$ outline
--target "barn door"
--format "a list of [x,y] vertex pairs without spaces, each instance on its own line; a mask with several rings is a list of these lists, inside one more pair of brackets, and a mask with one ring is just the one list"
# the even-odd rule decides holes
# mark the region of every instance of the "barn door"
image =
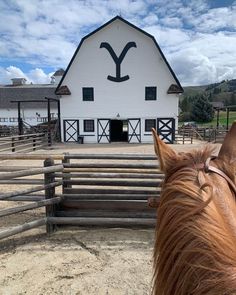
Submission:
[[110,141],[110,119],[98,119],[98,124],[97,128],[98,136],[98,143],[109,143]]
[[128,119],[128,142],[131,143],[140,143],[141,141],[141,120],[139,119]]
[[79,120],[65,120],[63,121],[64,131],[64,142],[76,142],[78,141],[79,131]]
[[157,132],[162,140],[167,143],[169,143],[173,144],[175,139],[175,119],[173,118],[157,118]]

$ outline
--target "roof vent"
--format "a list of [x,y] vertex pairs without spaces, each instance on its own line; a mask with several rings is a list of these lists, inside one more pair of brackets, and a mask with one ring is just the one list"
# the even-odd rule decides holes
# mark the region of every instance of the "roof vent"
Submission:
[[11,79],[12,81],[12,85],[15,86],[25,85],[27,80],[24,78],[15,78]]

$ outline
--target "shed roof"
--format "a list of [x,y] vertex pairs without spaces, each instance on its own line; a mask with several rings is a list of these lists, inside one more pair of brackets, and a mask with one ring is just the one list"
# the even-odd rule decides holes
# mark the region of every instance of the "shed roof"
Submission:
[[[47,99],[46,101],[45,97],[56,98],[55,91],[56,88],[55,85],[49,84],[28,84],[19,86],[8,85],[4,86],[0,86],[0,108],[12,108],[16,107],[16,104],[10,102],[13,101],[19,101],[35,100],[36,102],[26,102],[25,105],[28,108],[44,108],[48,105],[46,105]],[[45,100],[45,103],[41,102],[37,102],[37,99],[38,100]]]

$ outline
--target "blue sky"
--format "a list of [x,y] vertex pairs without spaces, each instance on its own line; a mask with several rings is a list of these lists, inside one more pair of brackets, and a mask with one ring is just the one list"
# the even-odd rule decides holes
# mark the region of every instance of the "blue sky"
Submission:
[[16,77],[25,77],[28,83],[49,83],[51,75],[59,68],[66,68],[82,37],[83,37],[115,16],[119,15],[154,36],[182,85],[198,85],[212,83],[228,79],[236,79],[236,1],[202,0],[74,0],[0,0],[0,84],[10,83],[10,79]]

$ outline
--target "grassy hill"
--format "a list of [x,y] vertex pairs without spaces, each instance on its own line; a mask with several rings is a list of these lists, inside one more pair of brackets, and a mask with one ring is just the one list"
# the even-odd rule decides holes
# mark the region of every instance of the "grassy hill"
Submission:
[[222,82],[206,85],[196,86],[192,86],[184,87],[184,92],[182,96],[181,95],[180,100],[182,100],[186,97],[192,96],[196,96],[198,94],[206,94],[210,102],[223,102],[225,107],[226,106],[231,105],[236,105],[236,79],[231,79],[233,80],[223,80]]
[[[219,83],[209,84],[210,85],[192,86],[184,87],[184,93],[180,97],[180,109],[184,112],[180,113],[179,120],[180,125],[185,121],[192,121],[191,110],[196,96],[203,95],[208,98],[209,102],[221,102],[225,107],[234,105],[236,106],[236,78],[231,80],[225,80]],[[219,118],[217,118],[217,112],[215,112],[215,118],[210,122],[202,124],[202,122],[197,122],[200,127],[200,125],[204,126],[206,125],[209,126],[216,126],[218,120],[219,126],[225,126],[227,121],[227,116],[226,109],[224,108],[219,111]],[[236,120],[236,108],[230,108],[229,119],[229,124]]]

